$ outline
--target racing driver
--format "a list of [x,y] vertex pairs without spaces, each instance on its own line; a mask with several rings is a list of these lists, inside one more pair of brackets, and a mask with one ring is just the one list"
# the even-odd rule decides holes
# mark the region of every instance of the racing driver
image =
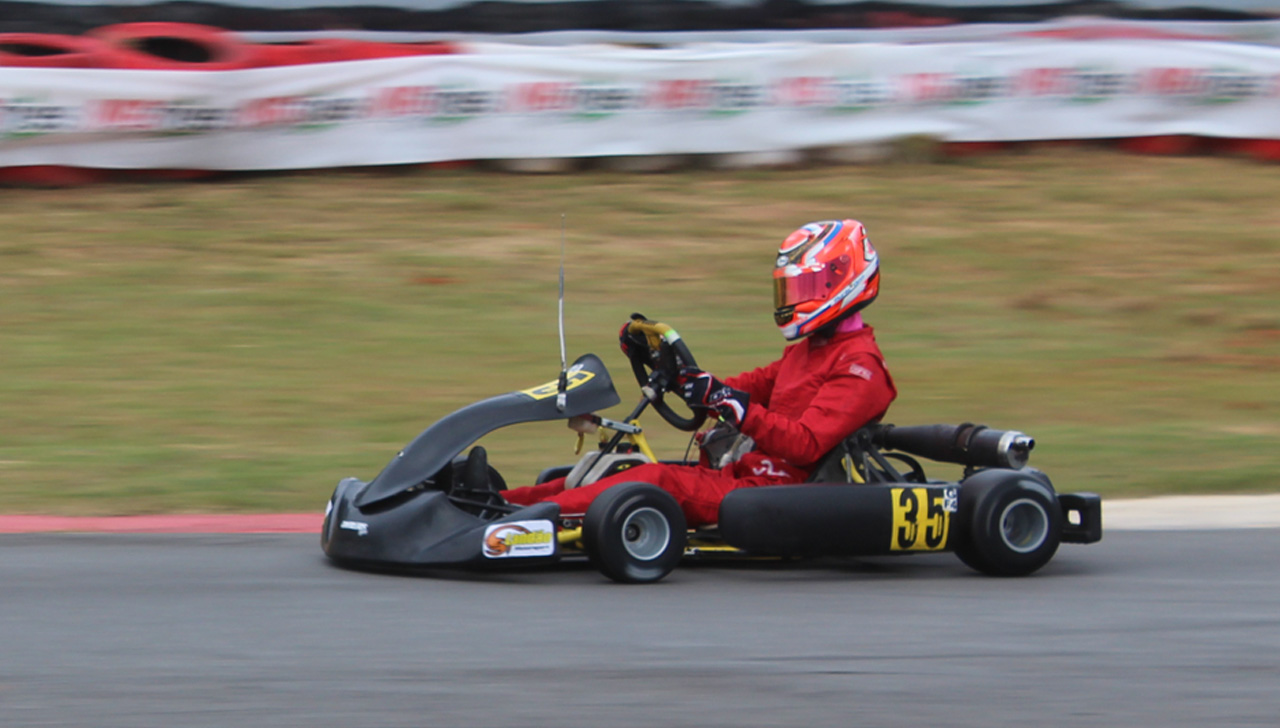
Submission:
[[[716,429],[731,428],[745,435],[727,456],[713,460],[707,449],[712,436],[703,434],[703,453],[697,466],[652,463],[637,466],[577,488],[567,489],[563,478],[503,492],[506,501],[520,506],[542,501],[558,502],[563,517],[582,516],[595,497],[613,485],[634,481],[651,482],[672,495],[681,506],[690,528],[717,522],[721,499],[736,488],[803,483],[821,458],[859,428],[882,417],[897,393],[870,326],[864,324],[860,312],[878,296],[880,277],[878,257],[861,222],[847,219],[809,223],[789,234],[779,247],[773,274],[776,323],[789,344],[777,362],[722,380],[692,366],[681,369],[677,391],[691,408],[705,410],[720,421]],[[643,335],[629,332],[629,321],[619,333],[622,349],[646,345]]]

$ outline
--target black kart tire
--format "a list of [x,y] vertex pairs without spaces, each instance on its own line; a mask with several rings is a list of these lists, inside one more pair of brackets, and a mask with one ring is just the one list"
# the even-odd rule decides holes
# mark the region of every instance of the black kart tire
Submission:
[[679,505],[668,493],[649,483],[631,482],[611,487],[594,500],[586,512],[583,524],[583,546],[592,564],[606,576],[619,583],[648,583],[660,580],[673,570],[683,555],[687,537],[686,521]]
[[1059,547],[1063,525],[1063,515],[1055,493],[1045,478],[1013,470],[993,469],[979,472],[961,483],[957,516],[958,530],[954,552],[965,564],[982,573],[994,576],[1024,576],[1035,572],[1051,560]]

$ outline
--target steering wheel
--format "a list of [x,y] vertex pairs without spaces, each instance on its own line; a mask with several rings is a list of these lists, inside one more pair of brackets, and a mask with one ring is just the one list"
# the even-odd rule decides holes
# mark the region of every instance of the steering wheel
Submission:
[[634,313],[627,330],[632,341],[627,353],[636,380],[658,414],[672,426],[683,431],[696,431],[705,423],[708,411],[700,409],[691,410],[693,417],[685,417],[674,411],[664,400],[664,394],[674,387],[681,368],[698,366],[685,343],[674,329],[665,324],[648,320],[642,314]]

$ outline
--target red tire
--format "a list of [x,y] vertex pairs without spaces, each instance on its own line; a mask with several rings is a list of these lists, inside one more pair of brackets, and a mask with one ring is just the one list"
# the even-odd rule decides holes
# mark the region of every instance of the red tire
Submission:
[[254,44],[255,66],[262,67],[288,66],[354,60],[360,58],[357,41],[339,38],[320,38],[294,42]]
[[983,142],[947,142],[942,145],[942,152],[949,157],[967,157],[983,155],[1007,150],[1009,146],[1007,142],[987,141]]
[[457,46],[447,43],[388,43],[339,38],[319,38],[294,42],[254,44],[255,66],[285,66],[396,57],[451,54],[457,52]]
[[1138,154],[1166,156],[1171,156],[1193,154],[1201,150],[1201,141],[1198,137],[1187,135],[1161,135],[1157,136],[1136,137],[1120,139],[1117,143],[1119,148],[1127,152]]
[[62,188],[83,186],[107,180],[108,175],[104,170],[58,165],[28,165],[0,168],[0,186],[43,188]]
[[0,38],[0,66],[23,67],[88,68],[101,67],[107,48],[101,41],[89,37],[35,33],[1,33]]
[[254,47],[244,42],[234,33],[213,27],[186,23],[144,22],[119,24],[99,27],[86,34],[107,44],[106,67],[122,69],[169,70],[231,70],[252,67],[254,63]]
[[[75,36],[31,33],[2,33],[0,37],[0,66],[13,67],[84,68],[101,67],[106,51],[105,45],[96,39]],[[77,187],[102,181],[106,175],[100,170],[61,165],[25,165],[0,168],[0,186],[48,188]]]
[[363,58],[381,58],[456,54],[460,52],[455,44],[444,42],[400,43],[362,41],[360,50]]
[[1280,139],[1247,139],[1242,141],[1241,147],[1245,153],[1260,161],[1275,162],[1280,162]]

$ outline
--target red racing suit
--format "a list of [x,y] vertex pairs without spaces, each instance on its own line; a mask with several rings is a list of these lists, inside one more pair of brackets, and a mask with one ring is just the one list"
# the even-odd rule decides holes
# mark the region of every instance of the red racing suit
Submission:
[[869,325],[860,329],[823,338],[812,336],[786,348],[781,358],[771,364],[724,380],[726,385],[749,393],[749,404],[740,430],[755,440],[755,448],[736,462],[717,470],[704,465],[652,464],[637,466],[587,485],[565,490],[563,478],[504,492],[507,501],[518,506],[547,500],[560,504],[562,516],[583,515],[594,498],[612,485],[634,481],[651,482],[672,495],[681,506],[690,528],[717,522],[720,502],[730,491],[742,487],[802,483],[820,459],[861,426],[882,418],[897,392]]

